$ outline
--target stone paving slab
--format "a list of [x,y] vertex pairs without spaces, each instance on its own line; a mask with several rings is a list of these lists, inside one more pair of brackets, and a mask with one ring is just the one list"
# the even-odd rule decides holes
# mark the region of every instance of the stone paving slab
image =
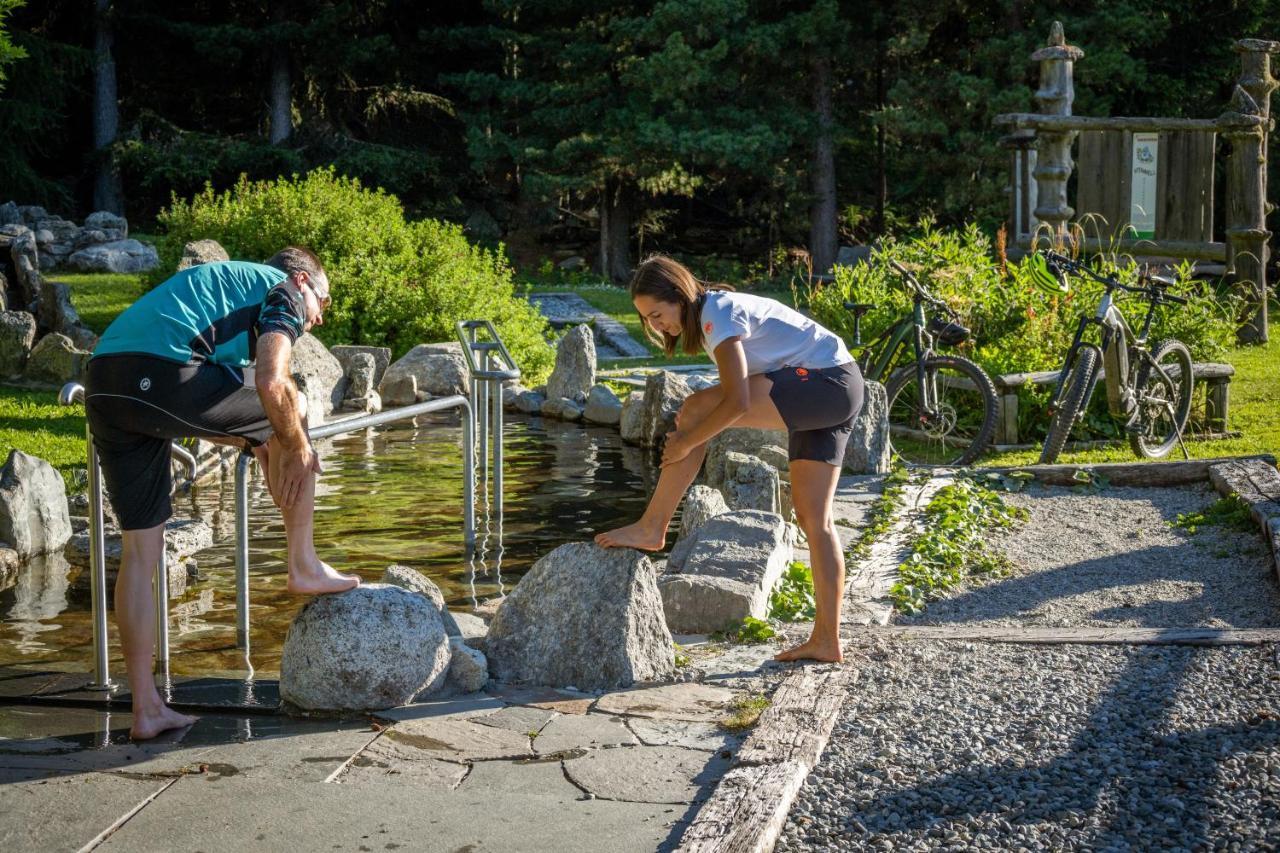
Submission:
[[557,714],[553,711],[535,707],[511,706],[493,713],[471,718],[469,719],[482,725],[500,728],[528,736],[541,732],[543,728]]
[[744,738],[728,731],[715,724],[702,722],[658,720],[640,717],[632,717],[627,720],[627,725],[643,745],[655,746],[675,746],[712,752],[735,751]]
[[0,851],[27,851],[79,850],[118,820],[170,784],[173,780],[126,777],[118,775],[93,773],[62,774],[50,771],[8,769],[0,767]]
[[623,722],[621,718],[594,713],[580,716],[561,715],[547,723],[533,742],[534,749],[539,755],[560,754],[572,751],[615,747],[625,745],[637,745],[639,741]]
[[717,754],[677,747],[653,747],[638,746],[596,751],[564,762],[565,773],[576,785],[601,799],[641,802],[679,804],[706,799],[717,781],[728,770],[729,762]]
[[550,710],[567,714],[586,714],[596,697],[592,694],[553,688],[532,688],[491,684],[486,691],[487,695],[513,705],[523,705]]
[[639,688],[605,694],[596,702],[595,711],[623,716],[646,717],[660,719],[708,722],[717,720],[726,715],[726,709],[734,694],[728,689],[691,682]]
[[490,853],[545,850],[560,853],[646,853],[669,846],[681,834],[686,807],[574,799],[561,788],[548,793],[529,788],[496,796],[482,785],[437,795],[405,785],[280,785],[261,780],[231,779],[220,785],[200,785],[184,777],[107,839],[99,850],[137,853],[233,850],[242,853],[278,853],[282,850],[406,851]]
[[381,736],[352,760],[333,781],[340,784],[398,784],[441,791],[453,790],[468,776],[469,768],[464,764],[424,757],[424,750]]
[[425,757],[461,762],[532,757],[533,753],[528,734],[480,724],[472,720],[442,719],[422,719],[402,722],[386,733],[386,737],[422,751]]

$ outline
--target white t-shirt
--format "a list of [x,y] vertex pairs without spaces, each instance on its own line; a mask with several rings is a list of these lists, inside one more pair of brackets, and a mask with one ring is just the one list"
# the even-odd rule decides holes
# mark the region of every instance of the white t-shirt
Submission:
[[785,367],[826,368],[854,361],[841,338],[804,315],[773,299],[736,292],[708,291],[700,314],[705,350],[714,359],[714,349],[727,338],[740,335],[750,375],[770,372]]

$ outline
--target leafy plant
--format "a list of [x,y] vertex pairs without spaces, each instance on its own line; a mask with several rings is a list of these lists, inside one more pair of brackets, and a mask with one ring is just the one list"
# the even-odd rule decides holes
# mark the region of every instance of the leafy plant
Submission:
[[712,635],[712,639],[737,644],[758,644],[766,642],[776,636],[776,632],[767,621],[748,616],[740,622],[732,623],[723,630]]
[[748,694],[735,697],[729,705],[729,715],[720,721],[721,728],[731,731],[741,731],[754,726],[763,712],[772,703],[769,698],[761,694]]
[[770,618],[788,622],[809,621],[815,617],[816,611],[812,570],[808,565],[800,561],[792,561],[771,593],[769,614]]
[[1220,526],[1233,531],[1250,532],[1254,530],[1254,524],[1249,504],[1236,493],[1230,495],[1220,498],[1200,511],[1179,514],[1175,520],[1169,523],[1171,527],[1184,530],[1191,535],[1195,535],[1202,527]]
[[896,462],[883,482],[882,494],[873,502],[866,525],[857,539],[851,543],[845,555],[850,560],[863,559],[868,555],[873,542],[888,530],[895,512],[902,502],[902,494],[906,484],[911,480],[907,468]]
[[678,643],[673,643],[674,653],[674,663],[677,668],[682,668],[688,666],[692,660],[691,656],[687,654],[682,646]]
[[922,612],[928,601],[939,599],[948,591],[974,576],[999,576],[1008,570],[1007,560],[986,550],[984,539],[985,533],[992,528],[1008,528],[1028,516],[1025,510],[1008,505],[1000,495],[971,479],[962,479],[939,490],[925,510],[924,532],[913,543],[910,556],[899,568],[900,578],[888,593],[898,609],[911,614]]

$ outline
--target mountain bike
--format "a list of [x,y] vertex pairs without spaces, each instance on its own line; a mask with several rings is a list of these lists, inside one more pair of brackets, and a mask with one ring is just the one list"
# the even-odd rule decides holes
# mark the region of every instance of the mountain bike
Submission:
[[962,466],[970,464],[990,445],[996,426],[999,405],[993,382],[979,365],[961,356],[937,354],[933,345],[955,346],[964,342],[970,334],[950,307],[927,290],[910,271],[894,260],[888,261],[913,294],[913,309],[866,345],[861,340],[861,318],[875,305],[845,301],[844,307],[854,313],[854,351],[865,379],[885,382],[892,448],[907,464]]
[[[1051,251],[1034,256],[1032,272],[1038,283],[1063,294],[1069,290],[1068,273],[1094,280],[1105,287],[1094,315],[1082,315],[1049,403],[1052,418],[1040,459],[1042,464],[1055,462],[1076,423],[1084,415],[1099,378],[1104,375],[1109,413],[1125,420],[1125,430],[1134,453],[1143,458],[1162,458],[1178,443],[1189,458],[1182,436],[1190,411],[1194,378],[1190,352],[1186,345],[1175,339],[1162,340],[1153,347],[1147,345],[1156,308],[1164,304],[1187,305],[1187,299],[1166,292],[1176,281],[1144,270],[1137,286],[1124,285],[1115,278],[1096,273],[1085,264]],[[1139,294],[1149,302],[1140,332],[1133,332],[1115,302],[1115,291]],[[1099,329],[1099,342],[1084,341],[1086,333],[1095,326]]]

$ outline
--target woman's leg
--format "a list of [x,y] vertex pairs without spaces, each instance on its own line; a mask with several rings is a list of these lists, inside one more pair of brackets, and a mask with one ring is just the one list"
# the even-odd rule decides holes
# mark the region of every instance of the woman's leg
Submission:
[[818,461],[798,459],[790,463],[792,496],[798,523],[808,540],[815,589],[816,617],[811,637],[804,643],[778,654],[776,659],[784,661],[803,659],[837,662],[843,659],[839,634],[841,605],[844,586],[844,564],[841,546],[832,518],[832,502],[840,471],[838,466]]
[[[626,547],[655,551],[664,547],[668,527],[681,500],[698,473],[706,456],[706,442],[693,448],[685,458],[662,469],[657,486],[641,519],[633,524],[598,534],[594,539],[597,544],[607,547]],[[764,429],[787,429],[769,395],[772,382],[764,375],[752,375],[748,383],[750,398],[747,412],[732,426]],[[714,386],[688,396],[677,415],[677,425],[682,429],[689,429],[706,417],[721,403],[721,386]]]

